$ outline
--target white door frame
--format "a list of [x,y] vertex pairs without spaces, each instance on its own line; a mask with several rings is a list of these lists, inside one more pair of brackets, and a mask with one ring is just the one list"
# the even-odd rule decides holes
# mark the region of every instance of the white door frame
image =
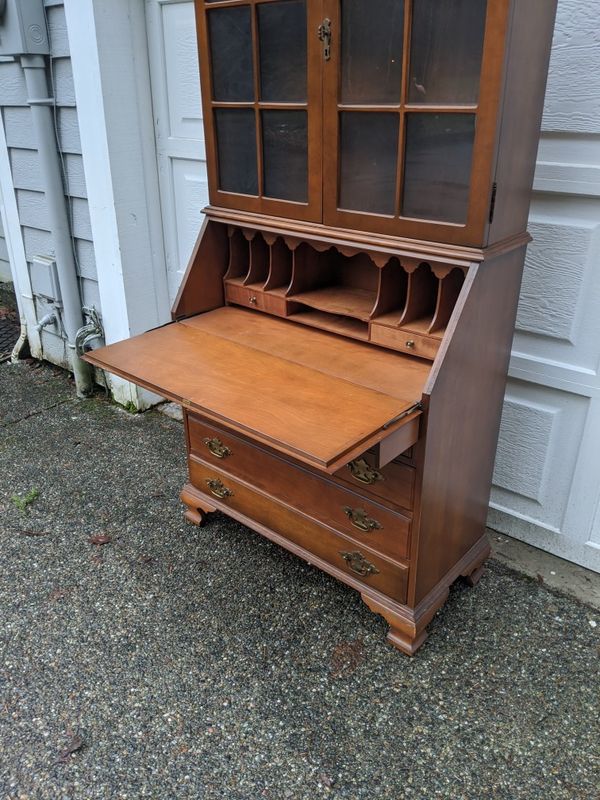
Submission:
[[[107,343],[118,341],[165,323],[170,317],[154,137],[144,5],[140,0],[65,0],[64,6],[69,40],[83,160],[103,322]],[[156,401],[157,397],[119,378],[111,377],[111,389],[116,400],[124,404],[132,402],[141,408]]]
[[[161,195],[166,262],[171,298],[175,299],[204,216],[200,211],[208,202],[208,188],[199,74],[186,74],[186,81],[169,84],[168,41],[165,14],[168,7],[184,6],[193,13],[193,0],[145,0],[151,86],[154,106],[154,119],[157,163]],[[182,92],[189,99],[194,90],[189,87],[193,83],[198,96],[189,117],[178,117],[180,107],[178,93]],[[197,52],[195,27],[193,21],[189,33],[192,42],[193,58],[197,65]],[[179,178],[184,177],[184,185],[177,185],[176,172],[179,166]],[[202,197],[198,203],[198,194],[193,198],[186,191],[194,194],[194,189]],[[184,55],[180,47],[176,58]],[[188,234],[183,242],[181,234]]]

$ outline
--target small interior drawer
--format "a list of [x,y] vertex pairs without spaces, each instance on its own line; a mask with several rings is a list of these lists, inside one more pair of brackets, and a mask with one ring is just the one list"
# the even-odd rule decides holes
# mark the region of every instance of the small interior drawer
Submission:
[[346,483],[328,480],[288,462],[208,424],[195,416],[187,415],[191,453],[233,477],[242,479],[327,526],[389,557],[408,558],[411,517],[377,503],[374,499],[349,491]]
[[253,308],[261,310],[265,310],[264,301],[264,296],[263,292],[255,288],[246,286],[232,282],[225,282],[225,296],[227,301]]
[[441,343],[441,339],[437,339],[430,336],[424,336],[405,329],[394,328],[383,325],[372,323],[370,331],[370,341],[374,343],[425,358],[433,360],[437,354],[437,352]]
[[311,561],[310,554],[322,559],[353,580],[378,589],[399,602],[405,602],[408,572],[408,567],[404,564],[388,561],[366,545],[355,543],[258,491],[254,490],[217,469],[196,459],[190,458],[190,480],[193,486],[207,496],[208,502],[222,508],[228,512],[235,511],[247,518],[249,526],[254,521],[281,535],[288,541],[308,551],[306,560]]

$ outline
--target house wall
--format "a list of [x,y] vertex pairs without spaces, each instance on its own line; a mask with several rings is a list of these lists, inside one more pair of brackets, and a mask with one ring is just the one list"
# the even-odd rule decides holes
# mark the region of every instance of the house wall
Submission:
[[7,245],[2,225],[2,221],[0,218],[0,281],[4,282],[12,279],[8,254]]
[[[52,70],[56,103],[56,128],[64,163],[66,194],[70,202],[73,235],[83,299],[85,304],[99,306],[96,264],[92,239],[75,98],[66,22],[62,0],[45,0],[52,59]],[[29,263],[36,256],[54,256],[54,247],[48,219],[48,212],[39,169],[38,157],[23,73],[19,61],[3,58],[0,62],[0,106],[26,257]],[[44,358],[57,364],[67,365],[64,343],[57,328],[53,326],[42,331],[41,341]],[[0,238],[0,279],[10,279],[10,271],[3,266],[8,261],[5,238]],[[36,314],[39,320],[45,313],[45,305],[39,298],[35,298]]]

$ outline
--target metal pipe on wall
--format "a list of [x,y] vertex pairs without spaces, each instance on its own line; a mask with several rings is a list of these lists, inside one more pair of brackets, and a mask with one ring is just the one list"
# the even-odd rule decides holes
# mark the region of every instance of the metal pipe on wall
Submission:
[[36,136],[40,166],[54,246],[62,304],[62,315],[78,397],[84,397],[93,391],[93,383],[91,367],[80,359],[75,347],[77,332],[84,324],[79,283],[73,249],[67,204],[65,196],[53,114],[53,98],[49,98],[45,58],[40,55],[22,55],[20,59],[24,73],[34,130]]

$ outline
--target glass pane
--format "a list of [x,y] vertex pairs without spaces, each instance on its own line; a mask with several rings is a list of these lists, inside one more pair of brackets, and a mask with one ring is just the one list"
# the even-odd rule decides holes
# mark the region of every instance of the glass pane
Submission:
[[264,3],[257,6],[258,14],[260,61],[261,99],[270,102],[302,102],[306,100],[307,56],[307,37],[306,6],[304,0],[291,0],[287,2]]
[[341,103],[383,104],[387,103],[396,104],[400,102],[402,69],[404,0],[379,0],[373,3],[367,3],[363,0],[342,0],[341,13]]
[[395,113],[363,112],[341,112],[340,117],[340,158],[341,162],[339,207],[345,209],[384,214],[395,214],[395,192],[397,169],[397,154],[399,127],[399,115]]
[[213,100],[218,101],[229,101],[250,102],[254,101],[253,64],[250,6],[213,9],[207,13],[211,56]]
[[224,191],[255,195],[258,193],[255,114],[253,109],[214,109],[215,119],[219,177],[219,188]]
[[307,160],[308,141],[307,136],[307,112],[300,110],[264,110],[262,114],[264,172],[264,194],[270,197],[301,202],[307,202],[308,165]]
[[425,103],[474,104],[478,102],[480,72],[483,47],[487,0],[414,0],[411,37],[411,60],[409,82],[409,101],[413,103]]
[[473,144],[475,128],[475,114],[407,114],[404,186],[402,214],[409,217],[463,223],[467,218]]

